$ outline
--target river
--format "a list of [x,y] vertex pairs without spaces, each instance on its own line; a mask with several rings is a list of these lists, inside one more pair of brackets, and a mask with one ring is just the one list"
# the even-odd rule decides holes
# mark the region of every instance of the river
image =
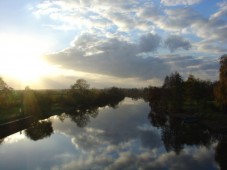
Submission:
[[221,159],[223,156],[223,144],[226,149],[226,144],[215,139],[209,136],[205,130],[201,131],[197,130],[195,131],[196,127],[189,127],[195,125],[185,125],[181,132],[177,131],[175,125],[164,119],[158,120],[150,115],[151,110],[148,103],[141,100],[137,101],[127,98],[115,108],[106,107],[77,116],[70,116],[66,114],[51,116],[50,118],[40,121],[29,128],[8,136],[1,140],[0,149],[0,169],[11,169],[22,170],[31,169],[38,170],[53,169],[51,170],[66,169],[96,170],[103,169],[109,170],[122,169],[162,169],[201,169],[207,170],[218,169],[225,166]]

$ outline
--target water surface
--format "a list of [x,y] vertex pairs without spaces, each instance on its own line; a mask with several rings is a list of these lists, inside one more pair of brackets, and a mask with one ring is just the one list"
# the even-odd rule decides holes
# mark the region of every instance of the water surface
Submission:
[[[112,170],[117,169],[202,169],[206,170],[213,169],[219,169],[219,165],[217,159],[217,145],[221,145],[218,141],[208,137],[203,139],[207,141],[193,140],[188,139],[186,143],[184,138],[176,139],[178,131],[171,129],[171,124],[167,121],[161,125],[162,120],[159,121],[150,115],[150,105],[142,100],[133,101],[127,97],[116,109],[110,107],[100,108],[96,111],[87,113],[79,116],[69,116],[66,114],[59,116],[53,116],[34,125],[28,129],[9,136],[1,140],[0,149],[0,169],[54,169],[108,169]],[[207,134],[199,131],[199,134],[195,133],[195,137]],[[190,133],[193,137],[193,132],[186,130],[185,133]],[[186,129],[192,129],[187,125]],[[183,136],[182,132],[178,135]]]

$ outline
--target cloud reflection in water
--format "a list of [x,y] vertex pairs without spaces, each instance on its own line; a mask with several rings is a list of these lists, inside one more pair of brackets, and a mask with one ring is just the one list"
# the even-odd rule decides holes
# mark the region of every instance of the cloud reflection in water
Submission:
[[[77,169],[105,169],[109,170],[122,169],[188,169],[217,169],[217,166],[214,161],[214,149],[218,143],[213,144],[209,149],[205,147],[186,146],[178,156],[174,151],[166,152],[165,148],[162,141],[160,129],[151,126],[147,117],[149,110],[148,104],[142,102],[142,101],[132,101],[126,98],[126,101],[118,108],[114,110],[110,108],[101,109],[99,115],[94,119],[84,128],[77,128],[74,123],[66,119],[64,124],[55,120],[53,124],[55,131],[66,135],[70,137],[75,149],[81,153],[78,159],[67,162],[52,169]],[[134,106],[130,103],[134,102]]]

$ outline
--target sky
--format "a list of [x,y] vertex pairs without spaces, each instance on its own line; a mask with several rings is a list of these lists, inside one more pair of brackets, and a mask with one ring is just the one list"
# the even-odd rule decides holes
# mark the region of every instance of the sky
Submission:
[[87,80],[91,87],[102,88],[114,86],[123,87],[137,87],[158,86],[162,85],[165,76],[177,71],[186,79],[191,74],[200,79],[218,81],[219,57],[227,52],[227,0],[221,0],[113,0],[19,0],[0,1],[0,75],[12,88],[21,89],[28,85],[32,88],[41,89],[60,88],[68,88],[80,78]]

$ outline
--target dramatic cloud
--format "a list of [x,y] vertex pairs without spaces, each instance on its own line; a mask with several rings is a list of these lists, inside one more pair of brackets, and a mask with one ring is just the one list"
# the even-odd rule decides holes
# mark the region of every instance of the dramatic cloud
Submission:
[[[57,52],[46,57],[51,63],[60,65],[65,69],[69,69],[86,73],[109,77],[108,79],[114,78],[119,82],[123,82],[123,79],[140,80],[144,82],[147,80],[160,83],[166,75],[173,71],[178,71],[185,76],[192,72],[201,77],[214,79],[216,72],[212,69],[204,69],[212,65],[213,62],[208,57],[213,57],[216,61],[222,54],[227,52],[227,38],[226,2],[217,3],[214,12],[204,13],[195,8],[194,4],[200,5],[201,0],[167,0],[155,1],[147,0],[141,1],[131,0],[126,2],[118,0],[114,1],[108,0],[104,2],[99,0],[93,1],[74,1],[68,0],[48,1],[39,2],[32,10],[33,14],[43,22],[48,21],[44,25],[52,29],[61,29],[65,31],[71,30],[75,39],[71,45],[60,52]],[[181,61],[182,57],[191,57],[190,62]],[[178,62],[168,60],[179,57]],[[166,47],[173,55],[167,54]],[[199,60],[201,56],[208,56],[203,58],[204,61]],[[169,59],[165,56],[171,56]],[[207,64],[207,67],[202,66]]]
[[181,48],[187,50],[189,50],[191,47],[191,45],[189,41],[185,40],[181,37],[176,35],[171,35],[173,36],[169,36],[165,41],[165,44],[170,51],[172,52],[176,51],[176,50]]
[[129,78],[139,78],[143,79],[162,78],[170,71],[168,67],[159,57],[148,56],[145,58],[139,56],[140,53],[144,53],[156,50],[160,44],[160,37],[156,35],[150,34],[146,35],[141,38],[140,44],[135,44],[121,39],[113,38],[98,37],[92,34],[83,34],[74,41],[73,46],[61,52],[47,56],[47,59],[52,62],[61,65],[66,68],[71,69],[87,72],[100,74],[120,77]]

